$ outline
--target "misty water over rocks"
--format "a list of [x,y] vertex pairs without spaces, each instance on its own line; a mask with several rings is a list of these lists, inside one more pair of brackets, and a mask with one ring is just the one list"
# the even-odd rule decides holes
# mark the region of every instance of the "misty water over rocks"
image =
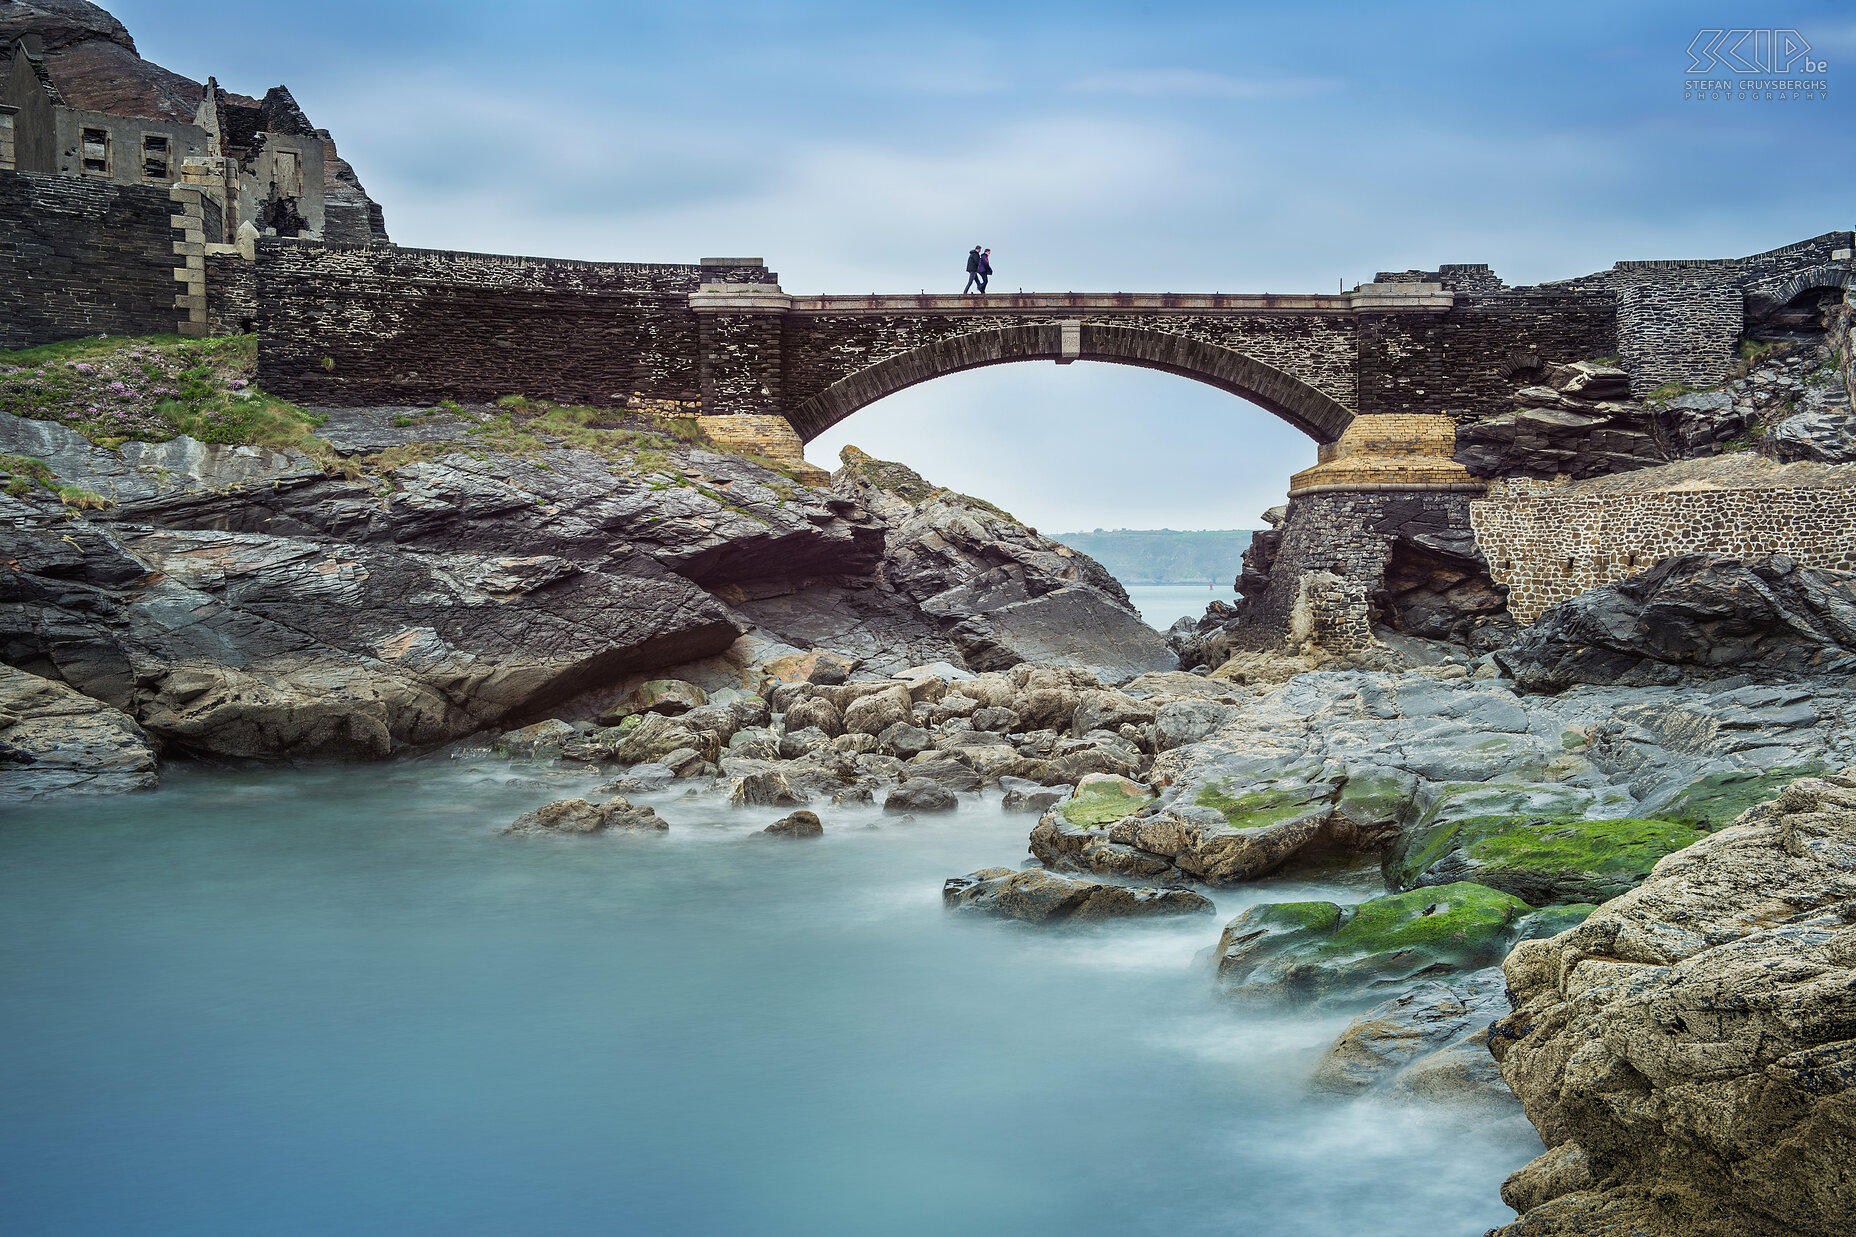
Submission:
[[1306,1081],[1346,1017],[1221,1000],[1203,954],[1220,922],[1257,901],[1367,896],[1358,881],[1278,879],[1214,893],[1220,915],[1051,930],[945,913],[939,887],[948,874],[1023,859],[1025,817],[1002,812],[994,791],[938,818],[900,819],[871,804],[820,808],[825,837],[801,842],[753,836],[783,812],[664,792],[631,796],[671,822],[665,834],[505,839],[497,831],[543,801],[593,793],[598,776],[520,764],[425,759],[368,770],[174,771],[152,795],[18,805],[0,843],[0,1033],[12,1062],[0,1109],[0,1181],[14,1233],[944,1233],[954,1215],[987,1232],[1474,1234],[1509,1217],[1490,1185],[1541,1150],[1524,1120],[1312,1095]]

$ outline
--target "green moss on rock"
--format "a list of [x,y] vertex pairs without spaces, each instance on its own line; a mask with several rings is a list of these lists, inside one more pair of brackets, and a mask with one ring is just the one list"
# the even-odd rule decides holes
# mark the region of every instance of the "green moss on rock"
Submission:
[[1777,797],[1787,784],[1798,778],[1820,776],[1827,771],[1820,765],[1801,765],[1774,768],[1769,770],[1739,770],[1710,774],[1699,779],[1668,803],[1659,813],[1662,818],[1705,831],[1717,830],[1731,823],[1749,808]]
[[1078,789],[1074,797],[1059,806],[1059,813],[1071,824],[1084,829],[1115,823],[1151,802],[1151,796],[1145,793],[1130,793],[1120,782],[1104,780],[1085,784]]
[[1441,823],[1413,831],[1393,848],[1384,864],[1388,885],[1401,890],[1468,880],[1507,892],[1536,905],[1607,900],[1639,885],[1663,856],[1692,844],[1701,836],[1695,829],[1669,820],[1632,818],[1590,820],[1578,816],[1491,815]]
[[1228,781],[1203,786],[1192,801],[1194,805],[1218,811],[1233,826],[1239,828],[1260,828],[1304,816],[1312,809],[1327,806],[1334,797],[1334,787],[1323,784],[1269,784],[1231,794]]
[[1518,937],[1531,909],[1522,900],[1479,884],[1461,882],[1372,899],[1349,908],[1323,902],[1264,904],[1253,907],[1227,925],[1220,942],[1218,968],[1221,981],[1238,991],[1292,1000],[1352,1001],[1379,998],[1384,986],[1419,977],[1446,975],[1494,965]]

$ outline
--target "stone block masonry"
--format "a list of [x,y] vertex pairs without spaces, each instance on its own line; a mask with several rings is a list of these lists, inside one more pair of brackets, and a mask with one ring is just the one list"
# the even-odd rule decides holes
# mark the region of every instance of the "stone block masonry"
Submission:
[[1623,368],[1630,372],[1632,394],[1640,399],[1666,384],[1678,383],[1690,386],[1715,386],[1728,379],[1744,323],[1744,294],[1739,287],[1693,280],[1681,280],[1665,283],[1641,283],[1618,290],[1618,330]]
[[1805,566],[1856,571],[1856,467],[1806,464],[1780,466],[1751,455],[1687,462],[1588,482],[1558,483],[1518,479],[1493,482],[1486,496],[1470,503],[1470,522],[1495,580],[1508,588],[1508,609],[1515,621],[1529,624],[1550,606],[1592,588],[1641,573],[1663,558],[1692,553],[1715,553],[1744,558],[1783,553]]
[[99,180],[0,170],[0,347],[19,348],[85,336],[170,334],[195,321],[191,298],[204,290],[203,281],[177,277],[177,269],[191,274],[196,255],[186,251],[204,221],[204,206],[171,198],[168,186],[119,185]]

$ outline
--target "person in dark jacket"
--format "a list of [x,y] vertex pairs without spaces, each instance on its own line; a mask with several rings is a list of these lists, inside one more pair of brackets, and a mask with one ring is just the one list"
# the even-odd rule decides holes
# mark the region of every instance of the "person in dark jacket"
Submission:
[[987,285],[993,270],[990,260],[990,250],[988,247],[979,256],[978,275],[979,292],[984,295],[987,290]]
[[980,274],[982,254],[982,247],[976,244],[968,254],[966,266],[968,277],[966,285],[963,289],[963,294],[971,292],[977,283],[983,293],[984,287],[984,281]]

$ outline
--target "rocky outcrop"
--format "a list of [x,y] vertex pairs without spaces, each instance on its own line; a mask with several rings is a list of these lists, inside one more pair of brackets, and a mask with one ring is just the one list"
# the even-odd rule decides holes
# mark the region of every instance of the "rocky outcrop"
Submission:
[[1699,554],[1665,559],[1643,574],[1596,588],[1553,606],[1496,657],[1524,691],[1557,692],[1575,684],[1639,685],[1677,682],[1685,676],[1717,677],[1750,671],[1768,675],[1848,674],[1856,671],[1856,574],[1800,567],[1782,554],[1749,561]]
[[824,832],[821,820],[815,813],[801,809],[781,818],[760,832],[765,836],[782,838],[805,839],[822,837]]
[[[1097,567],[974,502],[931,491],[921,508],[895,491],[846,484],[876,497],[880,516],[850,496],[805,487],[744,458],[658,439],[660,455],[636,446],[643,430],[574,450],[531,440],[515,455],[483,449],[473,432],[508,427],[485,411],[407,418],[388,410],[349,410],[324,429],[334,450],[349,452],[351,477],[292,452],[175,440],[102,448],[59,424],[0,415],[0,446],[47,462],[58,481],[101,494],[109,505],[80,517],[43,488],[1,498],[0,552],[17,567],[0,582],[0,658],[123,710],[176,752],[239,757],[381,756],[531,719],[552,709],[601,724],[559,745],[578,757],[633,764],[687,754],[676,771],[715,763],[720,742],[767,719],[761,684],[788,674],[812,689],[935,660],[971,678],[948,631],[1007,604],[998,588],[1040,598],[1073,588],[1092,593],[1114,630],[1137,627],[1156,643]],[[828,744],[846,730],[871,736],[915,720],[909,688],[885,684],[867,699],[805,702]],[[1014,653],[986,652],[988,663],[1064,652],[1021,640]],[[717,691],[731,692],[726,723],[713,716]],[[645,730],[620,729],[635,717],[658,718]]]
[[1550,1152],[1511,1178],[1503,1195],[1526,1215],[1498,1232],[1504,1237],[1630,1232],[1652,1237],[1838,1233],[1856,1227],[1856,1189],[1848,1170],[1856,1130],[1856,776],[1799,780],[1733,825],[1663,860],[1643,886],[1605,904],[1574,930],[1517,946],[1503,966],[1518,1007],[1491,1031],[1491,1051]]
[[[1698,829],[1719,828],[1792,777],[1856,759],[1856,685],[1840,678],[1785,685],[1757,685],[1740,678],[1682,687],[1585,688],[1556,695],[1517,695],[1505,679],[1473,677],[1449,665],[1401,673],[1337,671],[1305,672],[1277,686],[1236,687],[1231,719],[1197,742],[1158,753],[1138,778],[1157,792],[1152,799],[1073,801],[1046,812],[1031,833],[1032,852],[1049,867],[1127,878],[1241,883],[1332,849],[1390,854],[1386,873],[1395,889],[1430,879],[1453,884],[1476,868],[1515,892],[1548,903],[1608,896]],[[1622,852],[1611,853],[1626,832],[1634,839]],[[1520,822],[1553,820],[1547,829]]]
[[21,800],[63,793],[101,794],[154,788],[157,784],[156,747],[148,734],[128,715],[59,683],[0,664],[0,801]]
[[952,911],[970,911],[1037,924],[1090,922],[1101,919],[1209,914],[1216,908],[1200,894],[1181,888],[1134,887],[1083,881],[1034,869],[985,868],[963,877],[948,878],[943,889],[944,905]]
[[1086,669],[1104,681],[1116,682],[1146,671],[1174,669],[1175,661],[1158,635],[1142,621],[1119,583],[1093,560],[1026,527],[988,503],[933,486],[904,465],[877,460],[854,448],[846,448],[832,490],[869,508],[890,526],[880,581],[941,622],[944,634],[973,670],[1002,669],[1024,662],[1062,662]]

